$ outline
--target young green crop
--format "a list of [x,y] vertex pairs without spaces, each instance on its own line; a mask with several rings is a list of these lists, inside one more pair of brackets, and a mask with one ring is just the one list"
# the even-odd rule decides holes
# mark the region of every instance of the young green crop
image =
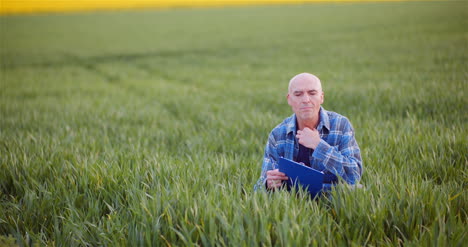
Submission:
[[[467,130],[466,126],[467,14],[464,2],[453,1],[430,2],[322,4],[291,6],[160,10],[156,11],[87,13],[1,17],[0,83],[0,242],[10,243],[11,237],[20,245],[199,246],[306,245],[461,246],[467,238]],[[285,98],[288,80],[294,75],[305,71],[316,74],[322,79],[325,96],[324,108],[346,115],[354,126],[364,161],[363,189],[338,188],[328,197],[310,201],[303,192],[253,193],[253,186],[260,174],[263,151],[269,131],[291,113]]]

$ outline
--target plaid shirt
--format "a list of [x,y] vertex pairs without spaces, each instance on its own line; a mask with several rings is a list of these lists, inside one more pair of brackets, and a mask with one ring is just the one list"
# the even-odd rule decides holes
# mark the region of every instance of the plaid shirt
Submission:
[[[351,124],[347,118],[334,112],[328,111],[322,108],[320,110],[320,121],[317,127],[321,140],[319,144],[310,156],[310,161],[311,167],[317,170],[322,171],[326,174],[330,173],[340,177],[349,184],[353,185],[358,183],[361,177],[362,171],[362,164],[360,150],[354,136],[354,130]],[[296,116],[293,114],[272,130],[269,136],[264,155],[261,176],[255,186],[255,190],[264,190],[266,187],[266,171],[278,168],[278,161],[280,157],[292,160],[296,160],[299,149],[298,141],[296,137]],[[332,184],[324,184],[323,187],[324,192],[330,190]]]

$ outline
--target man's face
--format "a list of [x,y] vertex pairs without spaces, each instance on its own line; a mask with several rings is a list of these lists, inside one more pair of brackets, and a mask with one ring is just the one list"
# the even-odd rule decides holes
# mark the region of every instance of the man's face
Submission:
[[321,88],[321,85],[319,81],[309,77],[296,78],[293,82],[292,82],[287,96],[288,102],[294,112],[299,120],[311,120],[316,118],[319,116],[320,106],[324,100],[324,94]]

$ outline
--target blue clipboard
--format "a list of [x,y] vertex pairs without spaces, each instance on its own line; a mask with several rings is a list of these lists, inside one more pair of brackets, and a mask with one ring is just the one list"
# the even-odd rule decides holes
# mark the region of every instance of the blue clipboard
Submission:
[[324,177],[324,173],[291,160],[280,157],[279,162],[279,171],[286,174],[290,179],[286,182],[288,187],[295,186],[301,186],[309,192],[313,197],[317,195],[322,190]]

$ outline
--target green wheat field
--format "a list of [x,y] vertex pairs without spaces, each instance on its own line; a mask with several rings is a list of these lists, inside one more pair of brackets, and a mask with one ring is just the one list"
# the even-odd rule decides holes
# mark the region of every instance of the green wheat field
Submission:
[[[98,12],[0,17],[0,60],[0,245],[51,246],[466,246],[468,231],[468,108],[468,3],[464,1],[322,4]],[[312,72],[321,78],[325,94],[324,108],[347,116],[353,124],[363,157],[362,190],[339,186],[328,196],[312,200],[302,191],[269,193],[252,191],[260,173],[264,147],[271,129],[292,113],[285,99],[289,79],[300,72]]]

